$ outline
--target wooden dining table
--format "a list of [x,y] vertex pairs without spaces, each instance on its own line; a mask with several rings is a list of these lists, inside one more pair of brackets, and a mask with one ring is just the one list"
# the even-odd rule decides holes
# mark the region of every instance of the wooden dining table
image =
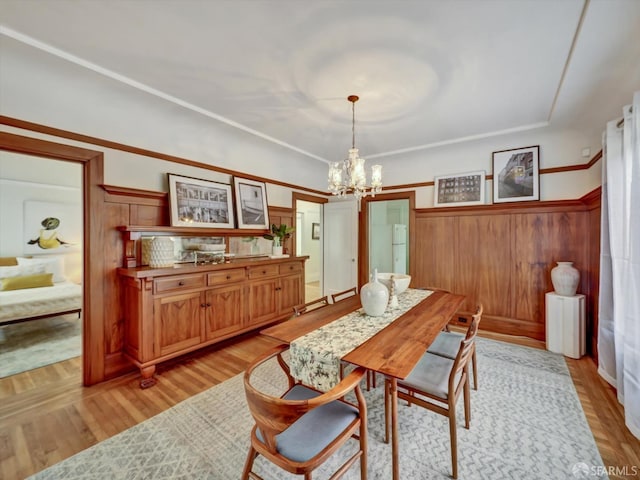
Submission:
[[[342,357],[342,360],[386,376],[390,381],[392,439],[392,457],[393,479],[400,480],[398,433],[397,381],[407,377],[439,333],[450,320],[465,300],[465,296],[439,291],[435,291],[397,318],[387,326]],[[359,296],[353,296],[341,301],[309,312],[261,331],[262,334],[288,344],[301,337],[335,321],[361,308]]]

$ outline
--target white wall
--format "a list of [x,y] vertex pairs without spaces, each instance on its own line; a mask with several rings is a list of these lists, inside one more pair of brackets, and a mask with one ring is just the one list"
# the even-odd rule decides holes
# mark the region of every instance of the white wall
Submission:
[[[421,151],[411,152],[385,159],[377,159],[376,163],[382,163],[384,183],[388,185],[398,185],[432,181],[434,176],[484,170],[487,175],[493,173],[492,160],[492,152],[535,145],[540,145],[540,169],[587,163],[601,148],[599,143],[594,144],[594,139],[575,131],[554,131],[549,127],[534,130],[434,148]],[[599,162],[590,169],[540,175],[540,200],[577,199],[601,185],[600,166]],[[434,187],[421,187],[416,190],[416,208],[433,207]],[[492,203],[492,181],[486,181],[486,203]],[[583,146],[591,149],[590,157],[582,157]]]

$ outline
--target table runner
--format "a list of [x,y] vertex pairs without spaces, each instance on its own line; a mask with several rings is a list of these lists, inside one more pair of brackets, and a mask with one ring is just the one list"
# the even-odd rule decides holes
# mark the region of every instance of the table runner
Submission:
[[348,314],[291,342],[290,349],[290,367],[292,376],[303,383],[314,387],[322,391],[328,391],[340,382],[340,359],[345,355],[366,341],[430,295],[433,291],[413,289],[408,289],[398,296],[398,307],[393,309],[388,308],[382,316],[372,317],[365,314],[362,308]]

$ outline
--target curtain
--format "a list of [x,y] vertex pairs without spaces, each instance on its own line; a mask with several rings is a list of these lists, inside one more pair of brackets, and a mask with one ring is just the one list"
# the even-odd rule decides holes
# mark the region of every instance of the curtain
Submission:
[[640,439],[640,91],[634,94],[633,103],[623,109],[623,122],[615,120],[609,122],[603,135],[601,245],[598,350],[599,363],[598,370],[601,376],[617,389],[618,400],[625,406],[625,423],[634,436]]

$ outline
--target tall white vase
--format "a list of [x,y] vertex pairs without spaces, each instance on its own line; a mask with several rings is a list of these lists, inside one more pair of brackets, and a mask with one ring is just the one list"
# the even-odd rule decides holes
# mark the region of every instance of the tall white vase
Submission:
[[557,266],[551,270],[551,277],[555,292],[558,295],[571,297],[576,295],[576,293],[580,278],[580,272],[573,266],[573,262],[557,262]]
[[389,300],[389,291],[383,284],[378,281],[377,274],[377,269],[375,269],[373,275],[372,280],[361,287],[360,294],[362,306],[366,314],[370,316],[380,316],[384,314]]

